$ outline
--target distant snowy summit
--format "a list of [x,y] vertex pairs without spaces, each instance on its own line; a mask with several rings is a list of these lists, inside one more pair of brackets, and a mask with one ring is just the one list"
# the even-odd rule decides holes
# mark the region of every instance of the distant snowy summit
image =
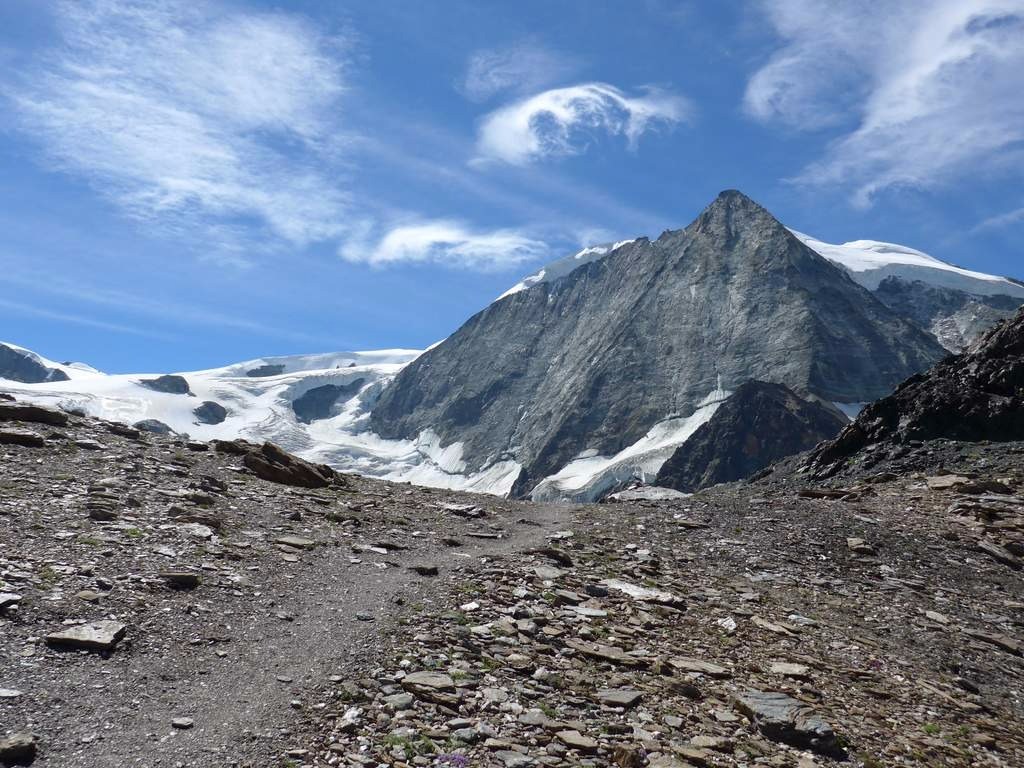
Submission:
[[1005,295],[1024,299],[1024,285],[1011,279],[968,270],[947,263],[920,251],[901,245],[871,240],[857,240],[838,245],[825,242],[806,234],[790,229],[795,236],[816,252],[845,269],[855,281],[872,291],[877,290],[884,280],[893,277],[910,282],[919,281],[934,287],[960,291],[977,296]]

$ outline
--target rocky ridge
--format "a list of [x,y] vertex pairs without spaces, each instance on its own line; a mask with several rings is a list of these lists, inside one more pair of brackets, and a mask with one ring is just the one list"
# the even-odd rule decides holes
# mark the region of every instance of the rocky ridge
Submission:
[[849,421],[832,407],[801,399],[784,385],[753,381],[744,384],[661,466],[654,485],[690,492],[718,484],[741,480],[786,457],[809,450],[821,442],[836,436]]
[[894,393],[870,405],[834,440],[814,451],[805,464],[817,477],[826,477],[846,469],[852,463],[870,466],[885,455],[886,445],[897,451],[909,443],[938,439],[969,441],[1011,441],[1024,439],[1024,312],[1023,308],[1015,317],[988,331],[965,354],[949,357],[925,373],[912,377],[898,387]]

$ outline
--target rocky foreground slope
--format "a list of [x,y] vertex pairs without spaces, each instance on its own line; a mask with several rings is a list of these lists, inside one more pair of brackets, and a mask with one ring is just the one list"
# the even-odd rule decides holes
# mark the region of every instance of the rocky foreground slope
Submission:
[[[9,403],[0,416],[0,763],[75,766],[711,766],[912,765],[1022,765],[1024,583],[1018,554],[1007,558],[985,545],[995,535],[1024,530],[1024,444],[968,445],[922,473],[882,474],[855,484],[807,487],[781,475],[754,485],[716,488],[673,502],[564,506],[511,502],[338,475],[299,464],[271,448],[234,443],[196,443]],[[307,480],[308,488],[270,482],[266,478]]]

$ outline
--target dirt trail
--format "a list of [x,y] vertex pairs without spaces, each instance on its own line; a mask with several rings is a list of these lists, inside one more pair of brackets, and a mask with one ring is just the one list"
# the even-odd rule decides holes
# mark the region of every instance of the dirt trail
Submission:
[[[31,733],[38,747],[34,765],[57,768],[260,766],[280,764],[285,750],[303,747],[296,728],[316,706],[315,689],[334,675],[345,681],[393,632],[404,605],[429,603],[438,578],[411,570],[412,565],[437,568],[441,579],[455,569],[475,569],[484,557],[534,548],[569,519],[571,508],[513,503],[487,497],[351,478],[340,487],[311,491],[265,482],[244,471],[238,456],[190,447],[173,437],[127,437],[94,420],[74,419],[59,431],[36,427],[47,439],[42,447],[4,446],[0,453],[0,592],[18,597],[0,613],[0,736]],[[115,621],[125,626],[124,636],[111,651],[61,649],[49,645],[45,636],[81,622]],[[168,569],[199,575],[198,587],[173,590],[165,574]]]

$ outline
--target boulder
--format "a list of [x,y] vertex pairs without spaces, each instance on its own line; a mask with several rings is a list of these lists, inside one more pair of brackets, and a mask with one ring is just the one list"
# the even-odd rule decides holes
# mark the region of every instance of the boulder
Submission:
[[204,401],[192,411],[200,423],[212,425],[223,423],[229,413],[225,407],[214,401]]
[[287,485],[312,488],[325,487],[336,481],[337,476],[333,469],[325,465],[308,462],[287,452],[270,442],[265,442],[261,448],[246,453],[243,458],[243,464],[258,477],[269,481]]
[[66,426],[69,421],[68,415],[60,411],[37,405],[13,402],[0,402],[0,421],[15,421],[46,424],[52,426]]
[[84,650],[93,650],[106,651],[113,650],[126,633],[127,627],[120,622],[107,620],[103,620],[71,627],[47,635],[45,639],[47,643],[53,646]]
[[169,435],[174,432],[170,426],[161,421],[154,419],[146,419],[136,422],[133,426],[139,430],[155,434]]
[[37,744],[35,736],[29,733],[19,732],[4,738],[0,738],[0,765],[7,766],[26,766],[31,764],[35,759],[37,752]]
[[808,749],[826,755],[842,757],[843,753],[833,729],[806,705],[781,692],[767,692],[749,690],[734,697],[734,704],[737,710],[748,717],[766,738],[801,749]]
[[312,388],[293,401],[292,407],[297,419],[301,422],[308,424],[316,420],[329,418],[333,415],[333,408],[338,401],[352,396],[359,392],[365,382],[364,378],[358,378],[347,384],[327,384]]
[[42,447],[46,444],[44,438],[38,434],[29,430],[17,429],[0,429],[0,445],[16,445],[26,447]]
[[191,394],[189,385],[186,379],[179,375],[166,374],[152,379],[144,379],[139,381],[140,385],[155,391],[171,394]]
[[248,377],[266,377],[279,375],[284,372],[285,368],[284,364],[265,364],[249,370],[244,374]]

